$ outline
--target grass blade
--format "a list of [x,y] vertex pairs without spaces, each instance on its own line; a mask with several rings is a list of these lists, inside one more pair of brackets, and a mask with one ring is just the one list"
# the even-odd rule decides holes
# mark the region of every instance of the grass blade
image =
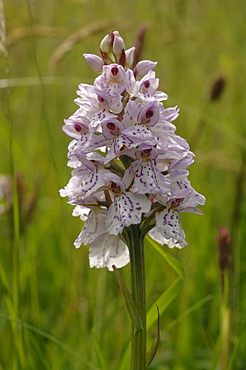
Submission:
[[160,307],[159,308],[160,314],[161,315],[177,296],[181,290],[183,286],[183,279],[179,278],[161,295],[151,307],[148,312],[147,315],[147,329],[150,329],[154,323],[155,323],[158,318],[156,315],[156,306]]

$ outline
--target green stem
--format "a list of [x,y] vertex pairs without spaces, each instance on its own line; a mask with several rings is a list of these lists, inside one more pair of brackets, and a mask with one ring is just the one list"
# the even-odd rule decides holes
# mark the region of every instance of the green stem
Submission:
[[221,309],[221,337],[220,370],[226,370],[228,367],[230,356],[230,352],[231,330],[231,309],[229,300],[230,300],[229,296],[230,282],[230,274],[227,269],[222,272],[223,286],[222,296]]
[[128,234],[129,240],[129,244],[131,267],[132,292],[132,296],[141,319],[143,324],[143,328],[137,330],[133,322],[132,321],[131,344],[131,370],[146,370],[146,303],[145,280],[144,253],[144,246],[143,239],[141,236],[140,229],[139,225],[132,225],[129,229]]

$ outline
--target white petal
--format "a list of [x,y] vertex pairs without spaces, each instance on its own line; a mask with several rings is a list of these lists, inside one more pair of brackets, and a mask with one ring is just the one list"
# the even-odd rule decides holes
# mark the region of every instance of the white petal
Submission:
[[122,133],[123,134],[130,139],[133,140],[134,144],[137,144],[145,142],[153,145],[158,143],[151,131],[146,127],[142,124],[138,124],[136,125],[123,130]]
[[132,182],[136,172],[139,168],[141,166],[141,162],[142,162],[141,158],[136,160],[125,170],[125,172],[123,177],[123,181],[125,184],[126,188],[128,188]]
[[89,211],[90,213],[90,208],[84,206],[78,205],[77,204],[73,210],[72,215],[75,217],[79,216],[81,220],[86,221],[88,217]]
[[154,96],[158,101],[168,100],[166,99],[168,99],[168,95],[165,93],[161,91],[157,91]]
[[123,123],[125,127],[130,127],[137,123],[138,109],[138,107],[135,101],[131,100],[129,100],[124,110],[124,114],[122,122]]
[[127,92],[131,95],[135,95],[138,91],[137,83],[136,82],[133,71],[130,69],[128,69],[126,73],[126,88]]
[[109,172],[110,171],[101,168],[97,168],[96,170],[92,172],[88,178],[84,181],[83,182],[81,186],[81,192],[83,192],[85,196],[88,196],[94,192],[98,191],[101,187],[105,185],[105,180],[104,182],[103,176],[104,174]]
[[60,189],[59,192],[61,197],[66,197],[66,195],[70,199],[74,197],[79,194],[80,185],[82,180],[82,176],[72,176],[69,181],[67,185],[63,188],[65,189]]
[[89,249],[90,253],[89,258],[90,263],[90,267],[94,267],[99,268],[108,267],[109,271],[113,271],[113,265],[115,265],[118,269],[128,264],[130,260],[129,256],[129,252],[127,247],[125,243],[121,240],[119,236],[110,235],[106,233],[97,238],[91,244]]
[[100,208],[100,210],[96,208],[92,211],[91,211],[85,224],[83,228],[83,229],[74,243],[75,247],[78,248],[83,244],[86,245],[93,242],[96,238],[104,233],[105,233],[105,227],[106,213],[105,213]]

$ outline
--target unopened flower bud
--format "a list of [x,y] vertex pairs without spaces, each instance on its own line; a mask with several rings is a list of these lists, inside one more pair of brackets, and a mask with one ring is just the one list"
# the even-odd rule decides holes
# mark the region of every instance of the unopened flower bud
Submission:
[[125,52],[126,60],[126,68],[130,68],[132,65],[134,58],[135,47],[133,47],[129,49],[128,48]]
[[149,70],[153,70],[156,67],[157,63],[158,62],[153,62],[149,60],[144,60],[139,62],[138,62],[135,68],[134,67],[134,72],[137,79],[140,79],[147,74]]
[[100,44],[100,50],[104,53],[108,53],[110,50],[110,39],[109,35],[106,35],[103,39]]
[[109,34],[110,45],[112,49],[114,41],[115,37],[120,37],[120,35],[118,31],[111,31]]
[[119,57],[120,55],[121,57],[122,51],[123,50],[125,50],[125,46],[124,41],[121,37],[117,36],[114,37],[113,46],[113,51],[115,55]]
[[101,58],[99,56],[92,54],[83,54],[84,57],[89,65],[91,69],[97,73],[101,73],[102,71],[103,62]]

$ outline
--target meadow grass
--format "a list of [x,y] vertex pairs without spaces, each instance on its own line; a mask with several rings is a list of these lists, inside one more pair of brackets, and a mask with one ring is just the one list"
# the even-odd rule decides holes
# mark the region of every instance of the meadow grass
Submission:
[[[117,29],[125,39],[127,47],[132,47],[138,28],[145,24],[147,28],[142,58],[159,62],[156,71],[160,81],[160,88],[170,96],[165,106],[179,105],[181,111],[177,123],[177,133],[187,139],[196,155],[195,162],[190,170],[190,179],[194,188],[207,197],[203,216],[182,214],[182,223],[189,244],[184,250],[170,250],[164,245],[165,258],[150,242],[146,241],[146,266],[147,308],[151,309],[161,295],[177,283],[169,295],[165,294],[161,307],[161,342],[157,355],[150,368],[154,370],[228,369],[245,370],[246,332],[245,328],[246,290],[245,286],[246,254],[244,246],[246,237],[245,164],[246,139],[245,120],[245,81],[246,35],[245,22],[246,10],[243,2],[224,0],[175,0],[171,1],[151,0],[112,1],[107,0],[4,1],[1,19],[2,40],[4,41],[4,19],[6,23],[6,52],[1,54],[0,173],[6,176],[7,199],[2,202],[7,212],[0,214],[0,290],[0,369],[53,369],[86,369],[121,370],[128,369],[129,356],[130,320],[114,274],[107,271],[89,268],[87,246],[76,251],[72,244],[82,228],[81,221],[71,216],[72,208],[58,192],[70,179],[70,169],[66,167],[68,139],[61,129],[64,118],[68,118],[75,110],[76,89],[79,82],[92,83],[95,76],[82,57],[82,53],[98,53],[99,42],[108,31]],[[231,231],[233,252],[233,266],[230,303],[232,312],[231,342],[228,367],[221,368],[221,302],[220,273],[217,261],[217,237],[219,224],[226,226]],[[219,99],[211,100],[211,87],[218,75],[226,83]],[[155,321],[148,331],[148,347],[156,334]],[[128,265],[120,271],[129,285],[130,269]],[[184,276],[177,270],[178,262],[183,266]],[[170,257],[175,258],[173,267]]]

